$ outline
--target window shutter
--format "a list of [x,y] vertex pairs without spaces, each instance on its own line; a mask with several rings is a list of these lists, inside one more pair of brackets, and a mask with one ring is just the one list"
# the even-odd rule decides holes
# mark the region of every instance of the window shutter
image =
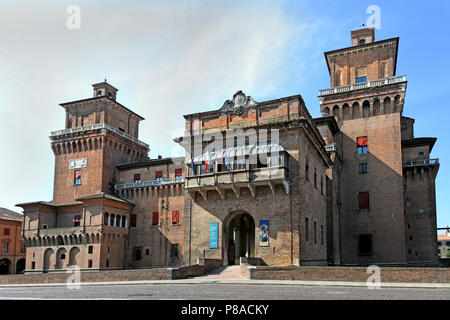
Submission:
[[139,174],[134,174],[134,181],[138,181],[141,180],[141,175]]
[[179,212],[177,209],[176,211],[172,211],[172,224],[176,224],[179,223]]
[[130,217],[130,226],[132,227],[136,227],[136,219],[137,221],[136,216],[136,214],[131,214]]
[[76,170],[74,173],[74,178],[77,179],[81,178],[81,170]]
[[155,173],[155,178],[162,178],[162,171],[158,171],[156,172]]
[[368,145],[368,140],[367,136],[365,137],[358,137],[357,140],[357,146],[360,147],[367,147]]
[[159,212],[153,212],[152,220],[152,224],[154,225],[158,225],[159,223]]
[[369,193],[367,192],[360,192],[359,195],[359,209],[369,209]]
[[182,176],[182,169],[175,169],[175,176]]
[[73,222],[80,222],[81,220],[81,215],[75,215],[73,220],[75,221]]

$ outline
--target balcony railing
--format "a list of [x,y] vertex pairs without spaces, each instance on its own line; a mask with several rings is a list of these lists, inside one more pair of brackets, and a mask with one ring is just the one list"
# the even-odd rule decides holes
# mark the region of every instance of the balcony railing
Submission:
[[167,179],[157,180],[147,181],[130,183],[118,184],[114,185],[116,190],[133,188],[148,187],[162,185],[174,184],[179,183],[184,183],[184,179],[182,178],[177,178],[173,179],[165,178]]
[[326,89],[319,90],[319,97],[334,94],[356,90],[386,85],[403,82],[406,82],[406,75],[401,75],[403,76],[398,76],[387,78],[370,81],[342,86]]
[[133,142],[149,149],[149,145],[123,132],[105,123],[98,123],[100,124],[95,124],[87,126],[81,127],[72,128],[61,130],[51,132],[50,139],[55,139],[62,136],[71,134],[76,133],[80,133],[94,130],[105,129]]
[[405,168],[409,167],[426,166],[430,166],[439,165],[439,159],[425,159],[423,160],[412,160],[406,161],[403,163],[403,167]]
[[69,235],[82,232],[83,231],[83,227],[81,226],[77,226],[79,227],[67,227],[55,228],[39,229],[39,235],[42,236],[50,236],[65,235]]

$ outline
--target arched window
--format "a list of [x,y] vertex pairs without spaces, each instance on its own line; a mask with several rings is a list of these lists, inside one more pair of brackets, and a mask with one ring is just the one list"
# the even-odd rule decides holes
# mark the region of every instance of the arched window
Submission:
[[333,116],[337,118],[339,117],[339,105],[338,107],[337,105],[333,107]]
[[116,216],[116,225],[115,223],[116,227],[120,227],[121,223],[121,216]]
[[324,116],[328,116],[330,115],[330,111],[328,107],[325,107],[322,112],[323,117]]
[[365,102],[364,100],[363,107],[363,118],[368,118],[370,115],[370,102],[366,100]]
[[127,221],[126,217],[122,217],[122,227],[125,228],[127,227],[126,222]]
[[115,218],[114,214],[111,214],[110,219],[110,224],[108,225],[113,226],[115,225]]
[[109,216],[107,212],[104,214],[104,225],[108,225],[109,221]]
[[365,45],[366,43],[365,39],[361,39],[359,42],[359,45]]

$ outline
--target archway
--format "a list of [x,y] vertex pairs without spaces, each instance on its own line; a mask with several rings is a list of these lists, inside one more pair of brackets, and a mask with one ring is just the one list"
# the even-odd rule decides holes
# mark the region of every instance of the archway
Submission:
[[66,269],[67,265],[67,252],[65,248],[59,248],[56,254],[56,269]]
[[16,264],[16,274],[20,274],[24,273],[25,269],[25,260],[26,259],[22,258],[18,260]]
[[235,212],[228,216],[224,224],[224,262],[230,265],[235,265],[240,263],[240,257],[254,257],[255,253],[255,222],[251,215],[246,212]]
[[10,265],[11,264],[10,260],[5,258],[5,259],[0,260],[0,275],[10,274]]
[[80,249],[77,247],[72,247],[69,253],[69,266],[75,265],[79,266],[78,263],[79,265],[78,257],[79,259]]
[[53,249],[48,248],[44,253],[44,261],[43,268],[44,272],[50,270],[48,269],[52,269],[51,268],[54,263],[53,259],[54,253]]

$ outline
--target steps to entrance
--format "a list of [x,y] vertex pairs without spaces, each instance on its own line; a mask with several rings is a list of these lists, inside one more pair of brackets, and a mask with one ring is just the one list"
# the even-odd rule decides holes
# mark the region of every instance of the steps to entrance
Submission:
[[191,278],[191,279],[206,280],[237,280],[248,279],[240,273],[240,268],[239,264],[234,266],[226,266],[220,267],[209,272],[204,275],[196,277]]

